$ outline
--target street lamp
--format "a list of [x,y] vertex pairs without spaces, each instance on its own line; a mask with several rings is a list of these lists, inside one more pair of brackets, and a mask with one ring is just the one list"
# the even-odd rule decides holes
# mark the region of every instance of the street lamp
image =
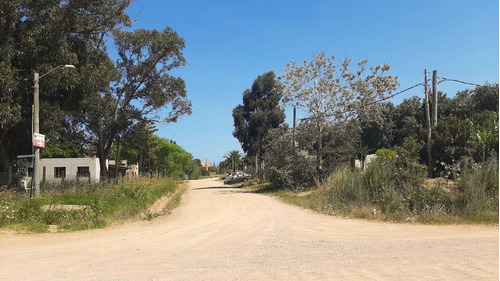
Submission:
[[35,157],[34,161],[33,174],[33,180],[34,184],[33,187],[35,192],[35,196],[38,197],[40,196],[40,148],[37,146],[35,146],[34,139],[34,135],[39,133],[39,80],[44,76],[58,69],[63,68],[75,68],[75,65],[59,65],[40,76],[36,71],[34,74],[34,102],[33,121],[34,125],[32,139]]

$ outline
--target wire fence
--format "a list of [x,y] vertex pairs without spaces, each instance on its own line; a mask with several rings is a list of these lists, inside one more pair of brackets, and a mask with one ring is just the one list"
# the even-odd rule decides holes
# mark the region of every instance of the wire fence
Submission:
[[[119,173],[117,177],[113,171],[109,171],[105,175],[101,175],[97,180],[90,172],[76,173],[77,176],[67,177],[64,173],[55,178],[47,178],[44,172],[42,175],[40,185],[42,189],[53,189],[62,190],[76,186],[85,186],[94,185],[96,186],[123,183],[139,177],[138,175],[131,176],[124,173]],[[10,170],[6,172],[0,172],[0,188],[4,188],[21,191],[26,191],[31,188],[32,172],[30,169],[29,173]]]
[[21,185],[21,174],[17,172],[13,172],[12,171],[8,172],[0,172],[0,186],[5,186],[9,188],[17,187]]

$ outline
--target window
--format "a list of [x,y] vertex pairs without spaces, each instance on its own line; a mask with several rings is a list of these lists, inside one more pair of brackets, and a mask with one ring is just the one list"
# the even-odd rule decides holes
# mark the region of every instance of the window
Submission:
[[54,170],[54,178],[65,178],[66,176],[66,167],[55,167]]
[[90,177],[90,171],[88,166],[84,166],[82,167],[77,167],[77,176],[80,177]]

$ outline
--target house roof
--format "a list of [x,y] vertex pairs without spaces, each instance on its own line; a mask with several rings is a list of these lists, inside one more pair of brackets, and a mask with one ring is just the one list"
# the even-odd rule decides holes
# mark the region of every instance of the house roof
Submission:
[[[121,170],[127,170],[131,168],[126,166],[120,165],[118,165],[118,169]],[[116,169],[116,166],[113,164],[108,164],[108,169]]]
[[206,168],[210,168],[210,167],[214,166],[214,164],[209,162],[201,162],[202,167]]

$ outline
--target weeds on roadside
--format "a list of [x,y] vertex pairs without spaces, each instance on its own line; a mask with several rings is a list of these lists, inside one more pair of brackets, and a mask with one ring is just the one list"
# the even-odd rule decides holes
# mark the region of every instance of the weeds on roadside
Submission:
[[476,164],[465,169],[456,183],[457,187],[450,190],[445,190],[439,185],[427,187],[424,185],[425,171],[416,166],[411,169],[400,169],[390,162],[378,161],[370,165],[365,172],[360,170],[354,171],[340,171],[333,173],[326,185],[305,193],[299,193],[288,190],[274,190],[272,194],[294,204],[328,214],[340,215],[358,218],[429,223],[498,223],[499,213],[498,160],[492,159],[484,164]]
[[[156,179],[152,181],[148,179],[138,179],[117,185],[110,184],[106,185],[99,184],[89,185],[77,185],[63,187],[51,186],[42,189],[41,198],[36,198],[30,201],[23,195],[12,193],[8,196],[3,195],[0,199],[0,228],[10,228],[22,230],[43,232],[50,225],[54,225],[63,230],[77,230],[97,228],[103,227],[112,222],[136,217],[162,196],[176,191],[177,185],[174,181],[167,179]],[[79,208],[73,209],[42,208],[42,206],[50,206],[53,205],[75,205]]]

